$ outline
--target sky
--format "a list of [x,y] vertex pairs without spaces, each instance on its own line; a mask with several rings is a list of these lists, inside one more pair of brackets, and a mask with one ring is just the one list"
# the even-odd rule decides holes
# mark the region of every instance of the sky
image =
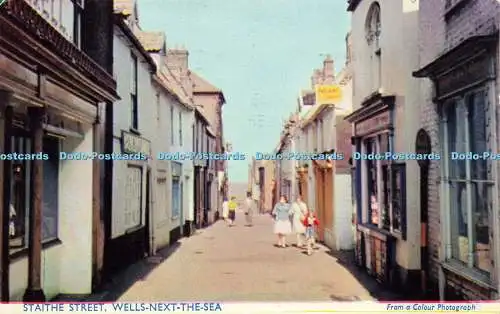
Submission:
[[165,31],[167,40],[167,48],[186,47],[189,51],[189,68],[222,90],[227,102],[223,108],[224,140],[231,142],[233,151],[247,154],[247,161],[230,161],[228,166],[229,180],[233,182],[247,182],[249,163],[256,152],[270,152],[277,146],[284,119],[297,108],[297,98],[300,90],[309,88],[313,69],[321,67],[326,54],[330,54],[335,61],[336,72],[340,70],[345,61],[345,37],[351,24],[344,0],[138,0],[138,6],[140,27],[146,31]]

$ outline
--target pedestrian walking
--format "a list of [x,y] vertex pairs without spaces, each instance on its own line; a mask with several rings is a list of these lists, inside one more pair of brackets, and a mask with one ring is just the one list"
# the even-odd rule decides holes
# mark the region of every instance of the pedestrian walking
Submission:
[[252,194],[249,190],[247,193],[247,197],[245,203],[245,214],[247,226],[249,226],[249,227],[253,225],[253,217],[255,209],[255,203],[252,197]]
[[291,233],[291,224],[290,220],[291,212],[290,206],[287,201],[286,196],[281,196],[279,202],[275,205],[273,209],[272,214],[275,220],[274,228],[274,232],[278,237],[278,241],[277,246],[284,248],[286,247],[286,236]]
[[222,214],[223,218],[226,223],[229,223],[229,202],[227,197],[224,197],[222,205]]
[[291,206],[292,218],[292,230],[295,235],[296,233],[297,241],[297,247],[302,247],[304,242],[305,236],[306,228],[303,223],[304,218],[307,213],[307,206],[302,200],[301,196],[299,195],[296,200]]
[[306,234],[306,240],[307,254],[310,255],[312,254],[314,248],[316,243],[315,239],[316,235],[316,230],[319,225],[319,221],[313,211],[308,211],[304,218],[303,223],[306,229],[305,236]]
[[236,197],[233,196],[229,202],[228,206],[229,210],[228,218],[229,220],[229,226],[234,226],[235,221],[236,217],[236,213],[237,207]]

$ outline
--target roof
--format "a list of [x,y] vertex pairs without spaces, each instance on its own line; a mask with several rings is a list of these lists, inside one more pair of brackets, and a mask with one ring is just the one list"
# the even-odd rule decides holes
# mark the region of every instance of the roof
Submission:
[[209,82],[194,72],[189,70],[189,74],[191,79],[193,83],[193,93],[196,94],[220,94],[224,103],[225,103],[225,99],[222,90],[221,90],[213,85]]
[[207,125],[208,128],[210,126],[210,122],[204,109],[202,106],[196,106],[195,111],[203,120]]
[[193,109],[194,105],[187,95],[184,91],[180,84],[170,72],[165,65],[159,69],[156,75],[156,78],[159,84],[163,87],[182,104],[189,109]]
[[215,138],[216,136],[216,134],[212,127],[209,124],[206,128],[208,133],[210,133],[208,134]]
[[334,105],[330,104],[323,104],[315,106],[309,110],[303,120],[302,124],[302,128],[306,127],[307,126],[318,117],[319,113],[320,114],[327,109],[332,108],[334,108]]
[[461,63],[484,50],[490,48],[495,47],[495,45],[498,40],[498,32],[487,35],[473,36],[466,39],[456,46],[445,52],[440,56],[419,70],[413,72],[413,76],[418,78],[435,76],[439,73],[445,72],[449,70],[451,66],[454,66]]
[[114,14],[114,24],[117,25],[124,34],[130,41],[135,48],[136,48],[146,61],[149,65],[152,73],[156,73],[156,64],[152,58],[147,51],[146,51],[137,37],[126,23],[122,14]]
[[135,10],[135,1],[133,0],[115,0],[113,1],[114,9],[114,13],[115,13],[127,16],[133,14]]
[[141,43],[145,50],[149,52],[158,52],[162,50],[165,46],[165,40],[166,42],[165,34],[162,32],[149,32],[138,30],[134,32],[138,39]]

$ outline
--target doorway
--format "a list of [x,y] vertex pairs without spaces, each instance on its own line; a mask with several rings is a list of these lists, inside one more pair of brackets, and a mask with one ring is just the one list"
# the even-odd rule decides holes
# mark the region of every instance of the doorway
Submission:
[[146,173],[146,190],[145,211],[145,233],[144,231],[145,239],[145,250],[144,254],[149,255],[151,247],[150,242],[150,235],[152,231],[150,228],[151,224],[150,223],[150,208],[151,208],[150,204],[151,182],[150,183],[151,177],[151,171],[149,168]]
[[[420,243],[421,267],[421,289],[423,296],[428,292],[429,284],[429,263],[428,240],[429,231],[428,222],[428,196],[429,192],[428,188],[429,168],[429,160],[417,160],[420,168],[420,213],[421,235]],[[416,148],[415,150],[417,154],[431,154],[431,140],[429,135],[424,129],[420,129],[417,133],[416,140]]]

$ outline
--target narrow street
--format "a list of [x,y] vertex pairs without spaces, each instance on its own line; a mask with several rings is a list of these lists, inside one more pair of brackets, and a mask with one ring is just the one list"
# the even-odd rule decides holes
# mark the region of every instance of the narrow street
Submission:
[[337,258],[322,246],[311,256],[307,256],[294,246],[286,248],[278,248],[274,246],[275,240],[272,233],[272,221],[269,215],[257,216],[253,227],[244,227],[244,214],[239,213],[236,226],[228,227],[221,221],[189,238],[184,238],[174,248],[131,267],[98,298],[104,300],[132,301],[189,300],[218,301],[330,301],[341,301],[387,299],[396,299],[394,295],[382,290],[374,280],[357,271],[352,264],[344,266],[342,260],[347,259],[347,252],[343,258]]

